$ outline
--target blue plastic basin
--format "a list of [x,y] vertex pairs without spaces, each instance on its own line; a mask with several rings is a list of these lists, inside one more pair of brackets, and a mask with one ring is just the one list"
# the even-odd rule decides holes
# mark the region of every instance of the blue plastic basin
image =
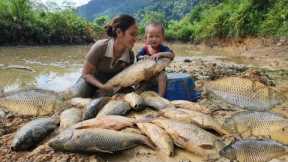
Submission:
[[185,100],[196,101],[201,97],[201,93],[195,90],[194,91],[195,84],[193,80],[189,74],[183,73],[167,73],[167,85],[166,89],[165,98],[169,99],[170,100]]

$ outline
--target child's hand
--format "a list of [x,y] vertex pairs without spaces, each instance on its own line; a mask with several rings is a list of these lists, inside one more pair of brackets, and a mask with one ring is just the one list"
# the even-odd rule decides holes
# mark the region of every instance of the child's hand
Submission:
[[145,60],[150,58],[150,56],[144,55],[145,56],[141,56],[137,59],[141,60]]
[[161,54],[159,53],[155,53],[157,54],[153,54],[151,57],[151,59],[156,60],[157,61],[161,56]]

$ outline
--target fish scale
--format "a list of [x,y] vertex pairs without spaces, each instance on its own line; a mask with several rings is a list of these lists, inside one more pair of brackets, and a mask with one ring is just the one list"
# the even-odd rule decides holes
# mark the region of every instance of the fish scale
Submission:
[[243,138],[247,138],[253,136],[260,137],[265,136],[263,137],[268,137],[286,144],[288,144],[287,135],[288,137],[288,119],[287,119],[283,116],[282,115],[270,112],[253,112],[247,111],[249,112],[240,112],[233,115],[229,118],[226,119],[223,125],[223,128],[232,134],[238,134],[242,136]]
[[0,106],[1,106],[5,107],[8,111],[12,111],[15,112],[25,115],[46,115],[50,113],[56,109],[58,105],[60,107],[64,102],[63,98],[56,93],[51,91],[38,89],[23,89],[25,90],[20,90],[6,93],[1,97],[0,98]]
[[147,80],[160,73],[171,61],[170,59],[166,58],[160,58],[160,59],[156,61],[152,59],[145,59],[138,62],[132,65],[125,69],[124,70],[113,77],[105,83],[105,86],[112,87],[118,87],[116,88],[123,87],[128,87],[139,83],[142,81]]
[[228,77],[214,81],[208,82],[205,85],[205,89],[207,93],[213,94],[221,98],[227,102],[231,104],[237,105],[241,107],[249,110],[260,111],[265,111],[270,109],[279,104],[283,103],[287,98],[281,94],[277,91],[257,81],[250,80],[245,78],[233,77]]
[[127,102],[119,100],[110,100],[100,111],[97,115],[96,118],[106,115],[125,115],[131,108]]
[[49,141],[49,146],[57,150],[63,151],[78,152],[102,152],[111,153],[128,149],[135,147],[140,144],[145,144],[149,146],[154,146],[151,145],[146,137],[138,134],[132,133],[121,132],[110,130],[104,129],[95,128],[91,129],[68,129],[61,133],[56,137]]
[[191,124],[184,123],[169,119],[161,118],[153,120],[153,123],[161,127],[167,131],[167,132],[172,138],[175,144],[180,147],[186,149],[186,150],[197,154],[201,156],[210,160],[213,159],[219,158],[219,156],[218,152],[224,147],[224,143],[219,140],[216,136],[202,129],[195,125]]
[[287,154],[287,146],[284,145],[271,140],[239,140],[241,141],[236,141],[236,142],[227,146],[220,151],[220,155],[225,157],[231,160],[236,160],[240,162],[266,162],[283,155]]

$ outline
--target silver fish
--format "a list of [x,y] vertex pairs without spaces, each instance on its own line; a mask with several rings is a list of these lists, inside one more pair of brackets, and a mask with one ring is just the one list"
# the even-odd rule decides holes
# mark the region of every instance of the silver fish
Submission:
[[13,140],[11,145],[11,149],[15,151],[24,150],[30,149],[36,145],[42,140],[58,126],[59,122],[60,121],[53,118],[39,118],[29,122],[22,127],[18,130],[17,131],[15,136]]
[[110,100],[101,110],[97,115],[96,117],[98,118],[98,117],[106,115],[125,115],[131,108],[127,102],[120,100]]
[[70,129],[66,130],[53,139],[49,141],[49,146],[57,150],[63,151],[76,152],[97,152],[112,153],[132,148],[138,146],[139,144],[143,144],[153,148],[155,147],[150,142],[145,136],[133,133],[121,132],[111,130],[95,128],[90,129]]
[[86,120],[96,117],[96,116],[101,109],[109,102],[111,98],[109,97],[102,97],[94,99],[85,107],[83,115],[83,120]]
[[236,160],[239,162],[267,162],[273,159],[286,154],[288,153],[288,147],[285,145],[276,142],[271,140],[241,140],[227,146],[222,150],[220,151],[220,155],[225,157],[231,160]]

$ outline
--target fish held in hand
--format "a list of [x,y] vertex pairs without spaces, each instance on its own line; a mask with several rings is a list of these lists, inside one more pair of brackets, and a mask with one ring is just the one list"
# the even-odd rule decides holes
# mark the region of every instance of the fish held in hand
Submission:
[[159,74],[171,61],[171,59],[166,58],[162,58],[156,61],[152,59],[148,59],[142,60],[132,65],[125,69],[121,72],[116,75],[108,81],[106,82],[104,86],[111,87],[119,87],[124,88],[122,87],[127,87],[138,84],[142,81],[148,80],[153,77]]

